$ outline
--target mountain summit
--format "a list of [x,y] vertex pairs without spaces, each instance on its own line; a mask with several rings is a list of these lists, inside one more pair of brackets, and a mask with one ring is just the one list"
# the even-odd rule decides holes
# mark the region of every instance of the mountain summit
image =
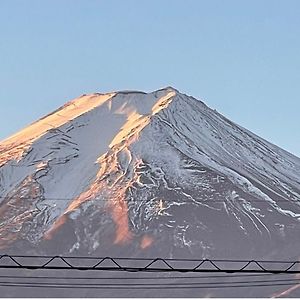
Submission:
[[0,247],[4,252],[71,253],[91,253],[105,255],[116,255],[213,258],[298,258],[299,238],[300,226],[300,159],[235,124],[207,106],[202,102],[170,87],[150,93],[131,91],[84,95],[67,103],[63,106],[0,143]]

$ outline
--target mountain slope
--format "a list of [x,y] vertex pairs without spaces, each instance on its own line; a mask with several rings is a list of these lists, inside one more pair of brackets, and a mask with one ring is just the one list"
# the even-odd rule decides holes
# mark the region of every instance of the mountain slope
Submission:
[[[233,123],[198,100],[180,93],[172,88],[166,88],[149,94],[129,91],[106,94],[85,95],[68,103],[0,144],[0,185],[1,207],[0,247],[7,251],[28,248],[36,251],[68,253],[134,253],[138,255],[153,255],[173,257],[190,255],[200,257],[265,257],[281,255],[281,250],[287,248],[287,243],[295,243],[294,235],[299,232],[300,208],[300,159]],[[290,247],[285,253],[287,257],[297,257],[297,249]],[[64,236],[68,238],[57,249],[57,242]]]

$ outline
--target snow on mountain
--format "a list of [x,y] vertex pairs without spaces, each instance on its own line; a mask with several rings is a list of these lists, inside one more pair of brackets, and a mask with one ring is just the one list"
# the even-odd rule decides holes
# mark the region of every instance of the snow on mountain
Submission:
[[202,102],[168,87],[149,94],[133,91],[85,95],[69,102],[61,108],[36,122],[0,143],[0,189],[1,203],[0,248],[10,251],[33,249],[38,252],[83,253],[152,255],[174,257],[178,256],[213,257],[277,257],[285,249],[286,258],[299,256],[298,249],[286,246],[290,243],[295,245],[295,234],[299,234],[300,208],[300,159],[235,124],[207,106]]
[[[170,87],[150,93],[131,91],[85,95],[73,100],[9,138],[0,143],[0,250],[9,253],[57,254],[143,257],[247,259],[266,259],[295,260],[299,258],[300,206],[300,159],[232,122],[199,100],[181,93]],[[263,295],[260,289],[239,290],[235,289],[205,290],[177,291],[176,296],[259,296],[296,294],[299,290],[297,284],[289,289],[265,288]],[[141,293],[124,292],[122,296],[175,296],[172,291],[152,291],[145,290]],[[109,291],[102,291],[102,296],[120,296]],[[15,296],[24,295],[24,289],[16,289]],[[98,295],[82,290],[80,295]]]

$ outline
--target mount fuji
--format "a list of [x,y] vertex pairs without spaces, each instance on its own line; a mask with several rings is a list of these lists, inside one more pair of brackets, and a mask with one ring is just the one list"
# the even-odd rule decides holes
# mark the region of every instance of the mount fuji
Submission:
[[71,101],[0,143],[0,252],[13,253],[79,254],[107,256],[160,257],[176,258],[180,257],[236,259],[298,259],[300,246],[300,158],[270,143],[229,120],[199,100],[181,93],[171,86],[149,93],[134,91],[123,91],[104,94],[99,93],[84,95]]

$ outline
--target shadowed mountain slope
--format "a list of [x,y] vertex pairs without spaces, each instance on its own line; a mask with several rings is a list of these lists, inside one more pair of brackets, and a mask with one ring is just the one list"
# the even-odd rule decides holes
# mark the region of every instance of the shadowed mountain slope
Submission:
[[300,159],[232,122],[200,101],[169,87],[150,93],[131,91],[86,95],[79,97],[0,143],[0,248],[6,253],[84,254],[105,256],[222,258],[265,259],[297,259],[299,255],[300,217]]

